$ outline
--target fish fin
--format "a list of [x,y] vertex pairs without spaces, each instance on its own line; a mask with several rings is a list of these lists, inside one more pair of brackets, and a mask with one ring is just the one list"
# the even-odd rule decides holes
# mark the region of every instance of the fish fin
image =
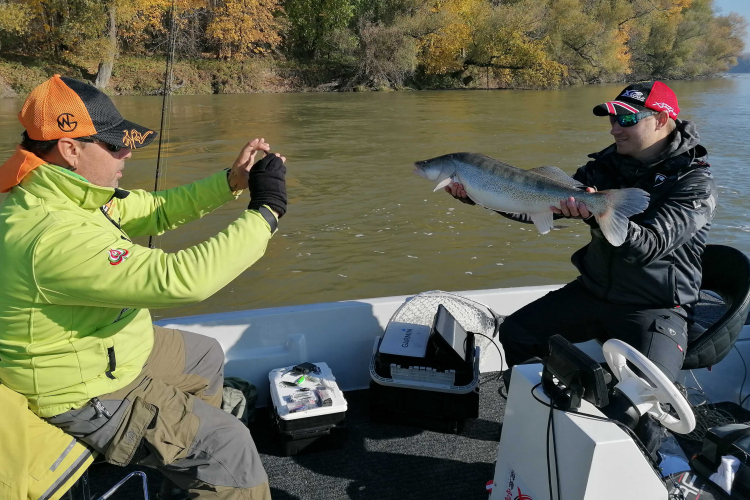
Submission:
[[439,183],[437,185],[433,191],[434,192],[435,192],[447,186],[452,182],[453,182],[453,178],[452,177],[448,177]]
[[557,167],[551,166],[543,166],[530,169],[529,171],[547,178],[564,184],[571,187],[578,188],[585,185],[574,179]]
[[644,211],[649,206],[650,197],[647,192],[636,188],[626,188],[601,191],[599,194],[605,196],[607,201],[605,212],[594,215],[605,238],[615,247],[622,245],[627,237],[628,226],[630,217]]
[[528,214],[534,224],[538,230],[541,234],[545,234],[549,232],[553,227],[553,213],[550,211],[541,213]]

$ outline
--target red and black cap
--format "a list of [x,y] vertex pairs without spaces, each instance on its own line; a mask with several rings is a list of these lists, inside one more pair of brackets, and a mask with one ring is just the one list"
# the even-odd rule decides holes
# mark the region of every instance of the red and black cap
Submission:
[[125,148],[136,149],[149,145],[157,135],[155,131],[124,119],[108,96],[89,84],[70,78],[55,75],[31,91],[18,116],[29,137],[34,140],[45,141],[63,138],[93,137],[105,143]]
[[639,83],[628,86],[619,94],[615,100],[598,105],[593,108],[593,113],[598,116],[634,114],[642,112],[648,109],[659,112],[666,111],[671,119],[675,119],[680,111],[676,96],[672,89],[660,81]]

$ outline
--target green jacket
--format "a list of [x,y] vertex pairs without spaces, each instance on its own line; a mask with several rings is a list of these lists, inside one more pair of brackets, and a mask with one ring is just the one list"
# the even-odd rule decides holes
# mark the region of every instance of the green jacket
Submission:
[[30,409],[45,418],[84,406],[91,398],[116,391],[134,380],[147,360],[153,344],[153,326],[148,309],[198,303],[224,287],[263,255],[272,233],[260,212],[247,210],[223,231],[198,245],[173,253],[134,244],[130,237],[157,235],[199,218],[240,195],[230,191],[225,170],[191,184],[154,193],[134,189],[125,198],[117,198],[115,189],[96,186],[56,166],[42,165],[27,174],[0,205],[0,382],[28,398]]

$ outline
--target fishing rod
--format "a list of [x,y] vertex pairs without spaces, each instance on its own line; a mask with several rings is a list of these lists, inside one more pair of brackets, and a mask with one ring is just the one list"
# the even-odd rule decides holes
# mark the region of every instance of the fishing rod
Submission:
[[[162,93],[163,97],[160,125],[158,149],[156,163],[154,192],[158,191],[161,172],[161,157],[164,138],[163,134],[168,113],[168,99],[171,93],[171,83],[173,75],[173,65],[176,42],[175,27],[175,0],[172,0],[170,9],[169,20],[168,42],[164,80]],[[153,242],[154,236],[150,235],[148,244],[149,248],[154,248]]]

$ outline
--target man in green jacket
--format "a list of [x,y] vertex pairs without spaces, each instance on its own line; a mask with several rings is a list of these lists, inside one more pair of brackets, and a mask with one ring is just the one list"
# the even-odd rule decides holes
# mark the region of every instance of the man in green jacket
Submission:
[[[120,465],[136,463],[156,467],[192,497],[218,499],[270,499],[268,480],[248,430],[234,417],[221,410],[224,353],[216,340],[191,333],[153,327],[148,308],[199,303],[225,286],[261,257],[287,205],[284,157],[269,153],[270,147],[261,139],[247,143],[232,167],[191,184],[153,193],[121,190],[118,183],[131,150],[149,145],[156,132],[123,119],[109,98],[88,84],[56,75],[32,91],[18,116],[26,132],[16,152],[0,169],[0,190],[9,194],[0,206],[0,359],[0,383],[25,396],[32,411],[105,455],[108,462]],[[220,233],[193,247],[172,254],[135,244],[132,237],[160,234],[197,219],[235,198],[248,187],[252,198],[247,211]],[[253,165],[257,152],[265,156]]]

